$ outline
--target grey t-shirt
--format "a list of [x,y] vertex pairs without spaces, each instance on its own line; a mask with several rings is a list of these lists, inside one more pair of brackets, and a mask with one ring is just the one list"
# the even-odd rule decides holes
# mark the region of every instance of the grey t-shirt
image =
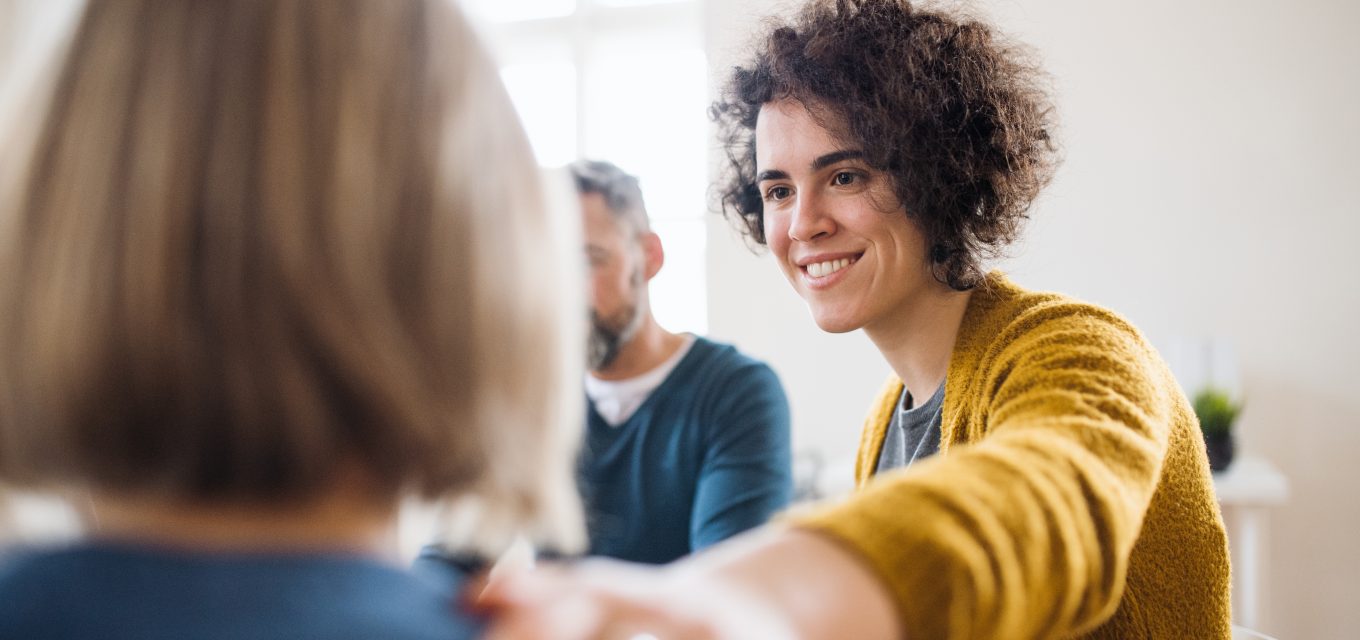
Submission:
[[943,399],[945,386],[943,382],[929,399],[923,403],[913,406],[912,399],[905,389],[899,399],[888,429],[875,473],[879,473],[893,469],[907,467],[915,461],[930,456],[938,451],[941,432]]

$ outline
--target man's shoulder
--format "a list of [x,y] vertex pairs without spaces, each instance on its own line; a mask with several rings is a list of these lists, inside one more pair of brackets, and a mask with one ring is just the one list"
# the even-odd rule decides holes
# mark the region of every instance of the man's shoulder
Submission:
[[693,361],[684,373],[685,383],[700,388],[702,396],[716,401],[723,398],[742,397],[753,399],[775,395],[782,396],[783,388],[779,377],[767,363],[744,353],[733,345],[697,336],[690,355]]
[[768,364],[763,361],[741,351],[734,345],[697,335],[692,350],[694,354],[702,359],[702,365],[706,370],[721,369],[761,368],[769,369]]
[[735,385],[742,383],[780,386],[779,378],[771,367],[764,361],[745,353],[733,345],[697,335],[689,357],[693,362],[693,366],[689,367],[688,376],[692,379],[720,387]]

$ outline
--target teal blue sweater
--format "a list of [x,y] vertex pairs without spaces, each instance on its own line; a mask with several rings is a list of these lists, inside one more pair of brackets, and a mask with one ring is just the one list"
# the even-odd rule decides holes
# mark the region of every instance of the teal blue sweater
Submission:
[[786,397],[775,373],[766,365],[741,354],[730,346],[699,338],[671,373],[624,424],[608,426],[587,398],[587,435],[579,466],[579,479],[587,507],[590,554],[648,563],[665,563],[759,525],[788,504],[792,493],[789,415]]

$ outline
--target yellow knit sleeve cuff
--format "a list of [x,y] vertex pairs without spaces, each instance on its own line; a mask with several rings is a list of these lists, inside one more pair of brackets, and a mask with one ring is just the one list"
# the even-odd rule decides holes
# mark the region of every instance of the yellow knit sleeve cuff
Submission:
[[902,527],[903,512],[897,509],[884,514],[874,505],[861,505],[857,499],[837,504],[816,506],[790,512],[780,518],[784,525],[822,535],[836,543],[878,577],[896,604],[902,624],[910,639],[938,639],[969,636],[957,632],[971,626],[973,620],[954,620],[967,612],[949,610],[951,605],[946,596],[955,589],[940,588],[940,582],[952,579],[953,570],[945,560],[946,554],[932,551],[933,539],[949,539],[931,531],[947,525],[938,522],[931,524],[922,521],[920,529]]

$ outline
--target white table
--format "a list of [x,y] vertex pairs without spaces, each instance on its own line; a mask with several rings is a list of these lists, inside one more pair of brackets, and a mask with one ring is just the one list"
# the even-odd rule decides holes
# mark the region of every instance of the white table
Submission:
[[1268,509],[1284,503],[1288,498],[1288,482],[1284,475],[1265,459],[1251,455],[1239,455],[1227,470],[1213,475],[1217,497],[1222,509],[1228,534],[1232,565],[1234,623],[1256,629],[1262,621],[1262,605],[1266,583],[1265,572],[1266,556],[1269,540]]

